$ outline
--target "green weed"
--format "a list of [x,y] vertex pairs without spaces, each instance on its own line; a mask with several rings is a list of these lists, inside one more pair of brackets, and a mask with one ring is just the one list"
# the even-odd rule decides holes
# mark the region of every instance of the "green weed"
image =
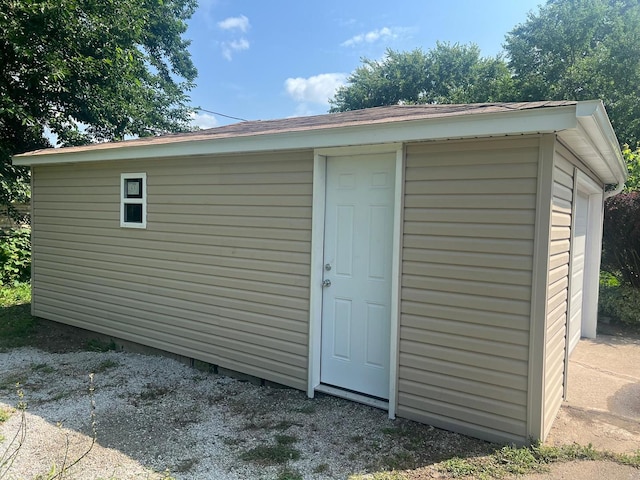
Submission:
[[102,352],[115,351],[117,348],[117,346],[113,339],[108,342],[98,339],[90,339],[85,346],[88,351],[98,352]]

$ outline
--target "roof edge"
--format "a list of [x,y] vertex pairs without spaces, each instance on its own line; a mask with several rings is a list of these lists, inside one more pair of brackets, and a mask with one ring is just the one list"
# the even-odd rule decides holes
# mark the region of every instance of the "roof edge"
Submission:
[[628,170],[620,149],[617,137],[610,122],[603,103],[601,100],[587,101],[579,102],[576,109],[576,117],[579,123],[594,141],[595,146],[598,150],[598,154],[604,159],[614,178],[616,178],[618,184],[624,184],[628,176]]
[[21,154],[13,157],[14,165],[29,166],[155,158],[260,152],[265,151],[336,147],[417,141],[428,141],[514,135],[550,133],[577,127],[576,104],[542,108],[415,119],[342,126],[332,126],[310,130],[195,140],[187,137],[183,140],[166,143],[87,149],[77,152],[62,150],[42,155]]

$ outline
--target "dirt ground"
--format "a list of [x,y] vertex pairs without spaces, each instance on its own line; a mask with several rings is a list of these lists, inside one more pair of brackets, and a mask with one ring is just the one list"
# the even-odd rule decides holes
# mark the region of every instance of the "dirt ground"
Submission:
[[[413,480],[451,478],[433,465],[452,456],[472,457],[485,455],[497,446],[408,421],[388,421],[383,412],[332,397],[322,397],[311,405],[301,392],[256,386],[178,366],[166,366],[166,359],[139,358],[138,381],[131,383],[132,372],[118,370],[133,363],[115,352],[89,354],[85,337],[75,329],[44,321],[32,343],[65,360],[31,354],[14,363],[13,374],[29,374],[27,385],[36,399],[31,403],[30,433],[37,442],[24,448],[32,457],[20,459],[22,474],[7,478],[31,478],[59,460],[62,442],[66,438],[81,449],[90,439],[91,430],[86,413],[85,397],[77,393],[85,387],[76,374],[92,366],[102,369],[97,392],[99,441],[81,470],[68,478],[163,478],[154,474],[169,468],[177,479],[236,478],[346,478],[350,475],[400,468]],[[547,442],[551,444],[590,443],[597,449],[630,454],[640,448],[640,337],[618,335],[613,330],[593,341],[582,340],[570,359],[568,397],[560,411]],[[526,480],[613,479],[640,480],[640,469],[605,461],[582,461],[550,465],[549,472],[512,477]],[[287,461],[282,465],[261,465],[241,458],[242,453],[263,445],[273,446],[279,438],[293,443],[284,446],[301,452],[301,461]],[[6,383],[0,402],[13,403],[10,382]],[[76,351],[85,357],[78,363],[66,354]],[[221,414],[226,423],[235,418],[237,425],[217,423]],[[8,423],[4,433],[15,430],[15,423]],[[290,469],[303,477],[287,476]],[[318,438],[321,431],[331,433],[325,438]],[[177,410],[185,413],[179,418],[174,415]],[[71,384],[57,381],[62,377]],[[335,418],[335,412],[346,414]]]

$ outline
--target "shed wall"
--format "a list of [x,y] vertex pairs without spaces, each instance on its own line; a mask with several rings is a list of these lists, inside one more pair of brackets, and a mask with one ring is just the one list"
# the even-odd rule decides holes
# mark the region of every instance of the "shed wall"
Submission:
[[[307,379],[310,250],[313,152],[177,159],[34,167],[33,176],[34,315],[103,333],[194,358],[305,390]],[[146,171],[148,190],[148,221],[146,229],[119,228],[120,173]]]
[[539,136],[517,139],[411,145],[407,146],[400,329],[398,415],[496,441],[526,441],[528,359],[533,248],[539,147]]

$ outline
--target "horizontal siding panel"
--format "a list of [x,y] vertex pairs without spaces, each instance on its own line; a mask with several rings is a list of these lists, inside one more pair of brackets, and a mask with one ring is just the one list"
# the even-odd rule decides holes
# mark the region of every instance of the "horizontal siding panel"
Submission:
[[[313,151],[159,159],[34,168],[34,310],[44,317],[195,358],[298,388],[306,388],[308,344],[309,290]],[[147,229],[124,229],[119,226],[121,172],[147,172]]]
[[533,225],[512,225],[492,224],[470,223],[463,224],[459,223],[431,222],[427,223],[419,222],[410,222],[405,219],[404,231],[405,235],[422,235],[445,236],[502,239],[530,239],[533,235]]
[[[553,283],[549,283],[549,287],[548,294],[549,298],[553,297],[562,291],[567,291],[568,285],[568,279],[566,276],[561,278],[557,281]],[[558,267],[561,268],[563,267]]]
[[491,340],[480,338],[474,338],[468,335],[455,335],[433,331],[427,331],[421,328],[402,327],[400,333],[400,339],[409,341],[422,343],[427,349],[432,345],[439,347],[458,349],[462,349],[468,352],[492,355],[519,360],[526,361],[528,357],[527,348],[523,349],[521,345],[511,344],[503,341],[499,335],[496,340]]
[[462,434],[480,438],[490,442],[502,444],[521,443],[525,440],[522,436],[501,431],[497,429],[463,421],[450,417],[426,412],[422,409],[402,405],[397,408],[398,416],[433,426],[439,428],[457,431]]
[[474,366],[481,365],[486,369],[493,370],[497,372],[526,376],[527,372],[527,365],[525,361],[519,361],[504,357],[488,354],[479,353],[430,344],[426,347],[418,341],[403,338],[401,344],[401,353],[406,353],[416,355],[422,355],[444,361],[458,364],[466,366]]
[[[230,237],[245,237],[255,233],[258,238],[310,242],[310,230],[294,230],[287,228],[273,228],[263,227],[210,225],[202,221],[196,224],[185,224],[185,234]],[[42,231],[60,231],[66,228],[77,228],[79,233],[84,229],[89,228],[92,233],[98,229],[104,229],[109,232],[115,228],[119,228],[119,218],[113,218],[108,220],[96,219],[70,218],[49,217],[39,222]],[[149,219],[150,224],[146,231],[173,233],[176,229],[176,224],[172,222],[158,222],[156,215]],[[121,235],[127,235],[123,229]],[[60,224],[64,219],[64,225]]]
[[[171,234],[155,233],[144,230],[123,229],[123,231],[109,231],[115,236],[99,236],[100,231],[96,230],[97,235],[81,234],[70,235],[64,232],[38,231],[37,235],[40,240],[63,241],[73,239],[73,244],[87,243],[101,245],[107,242],[112,246],[123,248],[142,249],[148,248],[166,251],[192,252],[205,254],[237,256],[250,254],[255,251],[255,258],[276,259],[293,262],[308,263],[310,245],[300,242],[281,242],[276,240],[247,238],[221,237],[208,238],[204,236],[190,235],[177,233]],[[287,250],[286,246],[295,247]]]
[[[470,281],[441,277],[417,276],[409,275],[404,273],[402,281],[402,287],[425,289],[431,291],[436,291],[492,297],[506,299],[521,300],[530,301],[530,288],[526,286],[510,285],[499,283],[488,282],[489,276],[485,282],[481,284],[476,281]],[[498,280],[503,280],[498,277],[494,277]]]
[[[231,325],[234,330],[269,332],[267,336],[299,339],[307,334],[308,329],[303,319],[290,319],[280,314],[283,310],[276,307],[267,307],[262,310],[251,311],[252,305],[246,304],[246,310],[240,310],[235,304],[227,305],[213,298],[208,304],[183,301],[174,304],[169,300],[159,300],[154,302],[150,297],[133,293],[114,298],[108,290],[103,293],[88,286],[79,290],[66,286],[57,286],[52,283],[41,282],[37,293],[47,300],[42,304],[48,304],[60,301],[68,306],[77,302],[78,307],[92,308],[100,311],[102,316],[108,312],[119,312],[123,309],[125,314],[134,309],[146,318],[172,318],[171,323],[180,325],[181,319],[187,318],[191,321],[217,326]],[[83,298],[74,298],[78,292],[87,293]]]
[[162,205],[155,203],[148,204],[148,212],[149,216],[158,213],[166,215],[181,215],[185,214],[190,215],[233,216],[257,217],[272,218],[296,218],[311,219],[311,207],[295,206],[288,206],[285,208],[278,208],[263,206],[258,201],[256,205],[249,206],[229,205],[211,205],[189,204],[177,204],[171,203]]
[[553,181],[569,189],[573,189],[573,175],[565,172],[558,168],[555,168],[553,174]]
[[234,258],[225,256],[207,255],[192,253],[165,252],[161,250],[135,249],[107,246],[102,247],[94,244],[82,244],[74,243],[64,250],[64,254],[58,254],[66,246],[61,242],[46,242],[37,237],[37,245],[32,248],[36,255],[58,256],[65,263],[69,257],[81,262],[86,258],[109,262],[154,266],[158,268],[166,268],[170,270],[190,270],[199,273],[208,273],[212,275],[231,276],[235,278],[244,278],[251,277],[254,271],[257,275],[262,275],[266,272],[271,272],[275,274],[286,273],[291,275],[277,275],[278,283],[302,285],[309,274],[309,265],[303,263],[297,264],[253,258]]
[[508,194],[535,194],[537,183],[535,179],[491,179],[469,180],[452,180],[451,182],[434,180],[432,181],[412,181],[409,177],[409,172],[407,172],[407,181],[405,185],[405,193],[408,195],[433,194],[446,194],[455,191],[460,192],[461,195],[468,194],[491,194],[495,195]]
[[437,332],[488,340],[523,346],[528,346],[529,342],[528,331],[510,328],[507,326],[490,326],[483,323],[475,323],[462,320],[456,321],[450,321],[453,319],[445,319],[435,318],[405,314],[403,317],[403,326],[419,329],[431,332]]
[[469,209],[451,208],[408,208],[404,213],[404,220],[407,222],[435,222],[460,223],[464,224],[473,223],[488,223],[522,225],[533,225],[535,222],[535,211],[523,209],[474,209],[471,214]]
[[[81,265],[65,262],[64,269],[69,272],[79,275],[83,275],[90,279],[98,272],[100,272],[100,278],[121,282],[130,282],[143,281],[145,285],[151,285],[203,293],[211,293],[210,287],[216,287],[227,290],[233,290],[238,297],[242,296],[243,292],[265,294],[276,298],[281,297],[288,298],[309,299],[308,285],[302,285],[298,286],[244,279],[237,279],[190,272],[183,272],[174,270],[168,275],[169,270],[124,264],[108,264],[87,260]],[[39,270],[51,274],[60,268],[59,261],[43,258],[39,260]]]
[[567,238],[563,240],[555,240],[551,242],[550,249],[550,255],[555,255],[563,253],[569,252],[570,248],[570,242]]
[[[405,209],[418,208],[424,208],[428,209],[439,208],[447,208],[490,209],[496,209],[508,207],[510,209],[535,209],[535,194],[526,195],[520,194],[507,195],[479,194],[472,195],[467,192],[464,194],[451,194],[451,190],[442,194],[422,195],[414,195],[405,197]],[[458,191],[454,187],[452,191]]]
[[555,269],[569,263],[569,252],[562,252],[564,253],[555,254],[550,256],[550,260],[549,267],[551,269]]
[[566,201],[571,201],[573,193],[571,189],[557,183],[554,183],[553,188],[553,196]]
[[531,286],[531,273],[528,271],[520,271],[507,268],[483,268],[465,265],[453,265],[449,263],[423,263],[415,261],[405,261],[403,265],[403,273],[407,275],[415,275],[435,277],[446,279],[453,279],[479,281],[484,281],[488,279],[494,279],[503,284]]
[[558,227],[570,227],[571,223],[571,217],[570,213],[554,211],[552,214],[552,225]]
[[473,323],[498,327],[511,328],[526,331],[529,329],[529,317],[525,315],[516,315],[494,312],[486,312],[463,307],[458,305],[448,305],[426,304],[418,301],[414,302],[407,300],[402,301],[403,325],[404,323],[405,314],[419,316],[426,318],[433,318]]
[[445,237],[414,235],[404,234],[404,246],[408,248],[419,248],[439,250],[446,250],[454,252],[503,253],[509,255],[531,255],[533,248],[533,240],[524,240],[485,238],[461,237]]
[[504,417],[510,418],[522,421],[526,416],[526,410],[524,406],[506,402],[501,399],[496,399],[484,398],[467,394],[463,391],[453,390],[431,384],[425,386],[424,384],[401,378],[399,382],[399,391],[403,393],[409,394],[436,401],[482,411],[482,412]]
[[[306,345],[291,341],[291,334],[288,339],[259,335],[253,332],[224,328],[208,323],[193,322],[185,318],[180,318],[178,325],[164,321],[165,319],[159,316],[148,319],[141,315],[133,327],[130,321],[130,312],[119,313],[110,307],[108,314],[104,315],[102,319],[103,323],[111,322],[116,330],[131,333],[132,328],[166,333],[175,337],[177,342],[184,342],[183,339],[196,338],[196,332],[199,340],[213,346],[245,352],[255,351],[257,355],[263,356],[270,350],[275,350],[283,353],[277,360],[304,368],[304,363],[300,363],[300,358],[305,355]],[[47,304],[48,310],[64,314],[69,314],[68,301],[60,302],[49,298]],[[73,308],[72,313],[83,313],[91,316],[92,308],[79,306]]]
[[520,436],[526,436],[526,431],[525,422],[466,407],[449,404],[445,402],[430,399],[420,396],[407,394],[403,392],[399,392],[399,404],[412,408],[425,410],[430,413],[453,418],[463,421],[506,432]]
[[476,381],[491,385],[508,388],[518,391],[526,392],[527,386],[526,378],[519,375],[492,370],[481,367],[450,362],[444,359],[431,357],[420,354],[413,354],[406,352],[400,352],[400,370],[404,367],[408,367],[448,376]]
[[463,305],[467,308],[473,310],[480,310],[518,315],[527,315],[529,312],[529,301],[511,300],[480,296],[460,294],[444,292],[429,291],[406,287],[402,289],[402,296],[403,300],[424,303],[431,303],[439,305]]
[[399,371],[399,378],[402,380],[407,380],[417,384],[438,386],[439,387],[462,392],[474,391],[486,398],[498,400],[503,402],[521,406],[526,404],[526,392],[483,382],[479,380],[458,377],[430,371],[426,371],[406,366],[402,366]]
[[403,253],[404,265],[405,267],[412,262],[430,263],[448,265],[455,265],[475,267],[490,267],[507,270],[520,270],[531,273],[532,265],[532,256],[523,255],[490,254],[483,252],[454,252],[443,250],[435,250],[420,248],[410,248],[405,246]]
[[537,162],[522,164],[507,164],[509,163],[482,165],[454,165],[421,167],[408,165],[411,170],[411,181],[454,180],[454,181],[463,180],[502,179],[527,178],[536,178],[537,174]]
[[454,162],[472,165],[479,163],[497,163],[501,160],[506,163],[528,162],[531,155],[536,159],[540,140],[537,136],[530,136],[519,138],[513,138],[508,141],[501,139],[480,139],[466,140],[457,142],[419,143],[408,144],[406,148],[408,156],[415,156],[419,158],[430,155],[430,164],[439,166],[438,160],[442,158],[448,160],[444,165]]

